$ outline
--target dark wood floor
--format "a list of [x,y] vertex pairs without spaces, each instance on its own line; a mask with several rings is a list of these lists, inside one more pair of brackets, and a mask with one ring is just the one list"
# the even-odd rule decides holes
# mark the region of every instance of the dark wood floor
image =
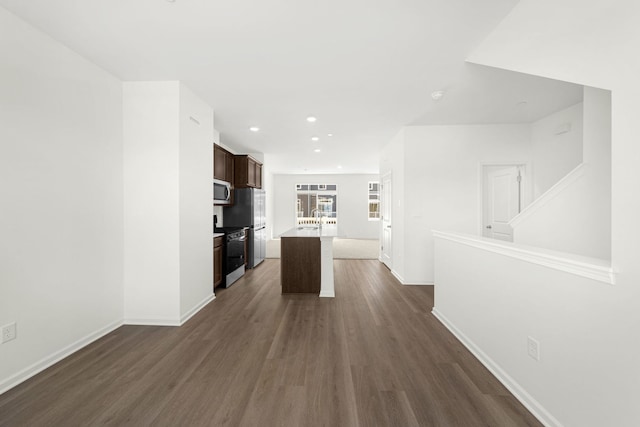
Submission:
[[181,328],[124,326],[10,391],[0,396],[0,426],[90,426],[94,425],[141,426],[523,426],[541,425],[430,313],[433,303],[432,286],[401,286],[377,260],[335,260],[336,299],[280,294],[279,260],[268,260],[228,289],[219,291],[216,299]]

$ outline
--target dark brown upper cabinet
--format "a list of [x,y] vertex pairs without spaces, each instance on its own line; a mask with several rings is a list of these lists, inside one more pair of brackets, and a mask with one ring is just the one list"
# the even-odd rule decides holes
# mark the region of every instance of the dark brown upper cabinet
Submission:
[[234,155],[218,145],[214,143],[214,179],[217,179],[229,182],[233,187],[234,183]]
[[256,188],[262,188],[262,164],[250,156],[246,155],[235,155],[235,188],[245,188],[249,187]]

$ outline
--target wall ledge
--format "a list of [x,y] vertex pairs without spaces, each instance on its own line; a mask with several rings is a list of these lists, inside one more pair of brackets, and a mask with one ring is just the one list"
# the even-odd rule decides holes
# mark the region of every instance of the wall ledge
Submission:
[[562,193],[575,182],[579,180],[585,173],[585,163],[581,163],[540,196],[527,206],[518,214],[509,221],[509,224],[514,230],[524,222],[541,208]]
[[470,235],[432,230],[434,237],[451,241],[517,259],[534,264],[543,266],[579,276],[591,279],[611,285],[615,285],[615,272],[609,261],[581,256],[575,254],[553,251],[541,248]]

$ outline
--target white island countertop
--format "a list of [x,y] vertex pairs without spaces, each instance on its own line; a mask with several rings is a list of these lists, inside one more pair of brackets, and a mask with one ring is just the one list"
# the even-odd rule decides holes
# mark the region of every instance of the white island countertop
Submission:
[[307,225],[305,226],[297,226],[291,229],[280,235],[280,237],[301,237],[314,238],[312,237],[321,238],[332,238],[340,236],[340,232],[339,228],[335,225],[324,225],[321,227]]

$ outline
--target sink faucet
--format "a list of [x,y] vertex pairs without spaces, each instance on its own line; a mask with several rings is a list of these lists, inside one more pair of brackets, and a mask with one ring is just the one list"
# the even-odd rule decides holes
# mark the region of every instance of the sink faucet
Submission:
[[315,219],[316,224],[320,227],[322,226],[322,222],[321,219],[324,215],[324,213],[317,208],[315,208],[311,210],[311,217],[312,215]]

